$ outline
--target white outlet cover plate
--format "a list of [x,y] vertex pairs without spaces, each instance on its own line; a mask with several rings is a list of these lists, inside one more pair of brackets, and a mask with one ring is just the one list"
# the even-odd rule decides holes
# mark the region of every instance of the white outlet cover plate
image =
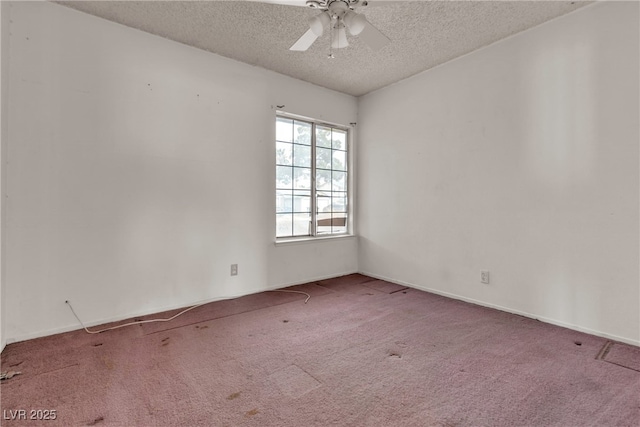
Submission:
[[481,273],[481,282],[487,284],[489,284],[490,280],[490,275],[489,271],[485,270],[482,270]]

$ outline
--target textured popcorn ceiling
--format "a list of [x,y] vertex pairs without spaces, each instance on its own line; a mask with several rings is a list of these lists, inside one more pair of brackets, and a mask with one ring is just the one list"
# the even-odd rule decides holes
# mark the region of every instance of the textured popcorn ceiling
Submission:
[[371,1],[371,5],[357,9],[374,25],[391,39],[391,43],[378,52],[373,52],[356,37],[348,35],[350,47],[334,51],[335,59],[328,59],[330,39],[326,31],[307,52],[294,52],[287,50],[308,28],[308,18],[320,12],[308,8],[269,3],[254,1],[64,1],[55,2],[81,11],[227,57],[355,96],[362,95],[410,76],[581,7],[589,3],[580,1]]

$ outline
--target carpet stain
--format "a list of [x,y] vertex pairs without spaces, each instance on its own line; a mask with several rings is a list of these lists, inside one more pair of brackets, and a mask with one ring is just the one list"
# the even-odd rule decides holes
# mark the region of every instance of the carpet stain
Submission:
[[259,413],[258,409],[256,408],[253,409],[249,411],[245,414],[245,417],[248,417],[253,416]]
[[164,342],[170,339],[170,337],[167,337],[163,339],[162,338],[161,342]]
[[86,424],[88,426],[92,426],[96,425],[101,422],[104,421],[104,417],[103,416],[99,416],[101,417],[98,417]]
[[401,355],[395,352],[390,352],[388,356],[389,358],[400,359],[401,357]]
[[290,322],[288,321],[290,320],[286,320],[286,319],[281,322],[286,323]]
[[112,360],[105,356],[101,358],[104,364],[109,370],[113,370],[114,368],[114,364]]
[[581,346],[582,344],[582,342],[578,341],[574,341],[574,344],[578,346]]
[[195,328],[198,329],[206,329],[209,327],[206,325],[200,326],[196,325]]
[[24,362],[22,361],[12,364],[10,364],[9,367],[15,367],[20,365]]
[[166,346],[170,343],[168,342],[164,342],[164,343],[160,345],[162,346]]
[[241,395],[241,392],[237,392],[230,394],[227,398],[227,400],[233,400],[237,398]]
[[95,347],[98,347],[103,345],[103,343],[97,343],[92,345]]

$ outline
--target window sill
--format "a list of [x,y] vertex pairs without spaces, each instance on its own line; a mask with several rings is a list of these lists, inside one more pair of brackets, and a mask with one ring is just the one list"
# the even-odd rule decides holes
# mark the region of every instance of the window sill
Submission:
[[277,240],[273,243],[277,246],[280,246],[296,244],[303,244],[315,242],[322,242],[338,240],[355,238],[356,236],[352,234],[343,234],[337,235],[315,237],[288,238],[286,238]]

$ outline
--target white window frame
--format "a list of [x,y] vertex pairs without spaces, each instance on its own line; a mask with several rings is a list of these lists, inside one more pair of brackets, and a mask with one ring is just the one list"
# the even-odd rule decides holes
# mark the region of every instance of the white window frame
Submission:
[[[324,121],[280,111],[277,111],[273,122],[276,126],[278,118],[303,122],[307,123],[311,125],[311,187],[310,230],[309,234],[293,236],[284,236],[278,237],[277,232],[277,207],[273,210],[276,217],[275,226],[275,239],[276,243],[281,243],[314,240],[331,239],[353,236],[353,191],[352,187],[353,161],[352,127]],[[316,130],[317,126],[340,130],[346,133],[345,143],[346,163],[346,173],[345,182],[347,206],[346,210],[345,231],[337,233],[318,233],[317,219],[319,212],[317,212],[317,205],[318,193],[316,179]],[[274,189],[273,194],[276,198],[279,190],[274,179]],[[274,131],[273,143],[277,146],[278,139]],[[273,165],[277,168],[278,164],[276,155]]]

